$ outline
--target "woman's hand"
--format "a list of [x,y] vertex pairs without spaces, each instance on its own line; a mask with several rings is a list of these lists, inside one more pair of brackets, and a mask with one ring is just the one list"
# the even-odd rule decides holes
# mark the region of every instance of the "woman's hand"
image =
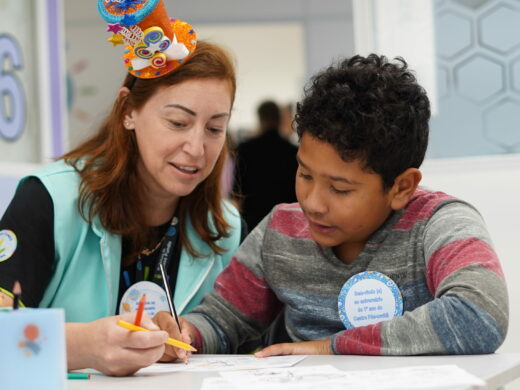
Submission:
[[329,338],[324,340],[310,341],[304,342],[275,344],[265,348],[260,351],[255,353],[255,357],[264,357],[282,355],[305,355],[332,354]]
[[[160,329],[168,332],[169,337],[182,341],[190,345],[193,339],[194,341],[194,333],[195,331],[192,325],[181,317],[178,318],[182,329],[182,335],[179,331],[178,325],[169,312],[162,311],[157,313],[154,317],[153,320]],[[181,359],[186,363],[192,353],[176,347],[167,344],[163,355],[160,359],[161,362],[166,362],[173,361],[177,359]]]
[[119,316],[111,316],[87,323],[66,323],[68,369],[93,368],[108,375],[118,376],[131,375],[141,368],[148,366],[158,361],[165,352],[165,343],[168,337],[167,332],[160,330],[150,318],[144,312],[141,322],[141,326],[151,330],[150,332],[144,331],[130,331],[117,325],[118,319],[133,323],[135,318],[135,313],[130,313]]

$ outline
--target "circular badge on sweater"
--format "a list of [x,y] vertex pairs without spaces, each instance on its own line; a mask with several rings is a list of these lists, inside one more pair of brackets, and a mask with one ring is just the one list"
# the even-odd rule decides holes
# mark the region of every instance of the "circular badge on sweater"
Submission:
[[353,276],[343,285],[338,298],[338,312],[341,320],[347,329],[351,329],[357,327],[376,323],[388,320],[403,314],[403,301],[401,293],[395,282],[387,276],[381,273],[373,271],[366,271]]
[[141,281],[130,286],[124,294],[121,300],[119,308],[119,314],[122,314],[137,311],[140,297],[144,294],[146,294],[146,302],[143,310],[151,317],[155,316],[160,311],[165,311],[169,312],[169,308],[165,291],[158,285],[152,282],[146,281]]

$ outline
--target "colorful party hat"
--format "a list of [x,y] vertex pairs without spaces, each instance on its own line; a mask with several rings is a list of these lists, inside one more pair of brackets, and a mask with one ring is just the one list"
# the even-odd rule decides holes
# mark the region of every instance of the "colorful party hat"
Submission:
[[127,44],[124,53],[124,63],[130,73],[137,77],[148,79],[163,76],[181,65],[195,49],[197,40],[195,31],[189,24],[180,20],[168,17],[163,0],[98,0],[98,9],[102,17],[108,23],[107,31],[113,34],[108,40],[115,46],[119,44]]

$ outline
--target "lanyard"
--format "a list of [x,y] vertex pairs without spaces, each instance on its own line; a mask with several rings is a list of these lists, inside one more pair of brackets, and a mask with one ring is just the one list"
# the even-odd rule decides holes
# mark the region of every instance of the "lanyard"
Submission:
[[[122,269],[122,281],[119,292],[120,300],[124,299],[134,284],[145,281],[149,281],[162,288],[167,288],[162,279],[159,264],[164,264],[166,275],[169,281],[172,300],[174,296],[179,269],[182,246],[180,242],[177,241],[178,233],[177,227],[178,223],[178,219],[173,217],[163,237],[156,247],[160,252],[156,252],[157,249],[150,251],[154,254],[145,261],[138,260],[135,264],[132,272],[135,278],[133,282],[129,269]],[[168,311],[167,306],[160,309]],[[120,305],[120,312],[124,311]],[[149,256],[149,254],[144,255]]]
[[[177,217],[173,217],[169,226],[164,236],[160,247],[158,259],[153,273],[152,280],[156,283],[162,286],[162,279],[159,264],[162,264],[168,275],[170,274],[170,267],[172,258],[179,257],[179,251],[175,251],[176,246],[180,250],[180,245],[176,245],[177,241],[177,231],[178,219]],[[136,281],[149,280],[149,266],[143,267],[141,260],[138,260],[136,267]],[[175,276],[178,268],[179,259],[176,259],[176,269]],[[126,282],[129,284],[130,280]]]
[[169,271],[171,261],[173,257],[177,239],[177,229],[178,219],[177,217],[173,217],[170,225],[165,234],[163,242],[160,249],[159,256],[156,266],[155,265],[154,278],[156,280],[161,280],[162,278],[159,264],[161,264],[165,270]]

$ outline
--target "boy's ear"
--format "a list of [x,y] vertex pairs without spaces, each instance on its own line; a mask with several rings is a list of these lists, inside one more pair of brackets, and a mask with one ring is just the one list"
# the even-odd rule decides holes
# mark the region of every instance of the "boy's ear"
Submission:
[[409,168],[406,170],[396,178],[393,185],[391,189],[391,208],[394,210],[399,210],[405,207],[411,197],[417,188],[422,178],[421,172],[416,168]]

